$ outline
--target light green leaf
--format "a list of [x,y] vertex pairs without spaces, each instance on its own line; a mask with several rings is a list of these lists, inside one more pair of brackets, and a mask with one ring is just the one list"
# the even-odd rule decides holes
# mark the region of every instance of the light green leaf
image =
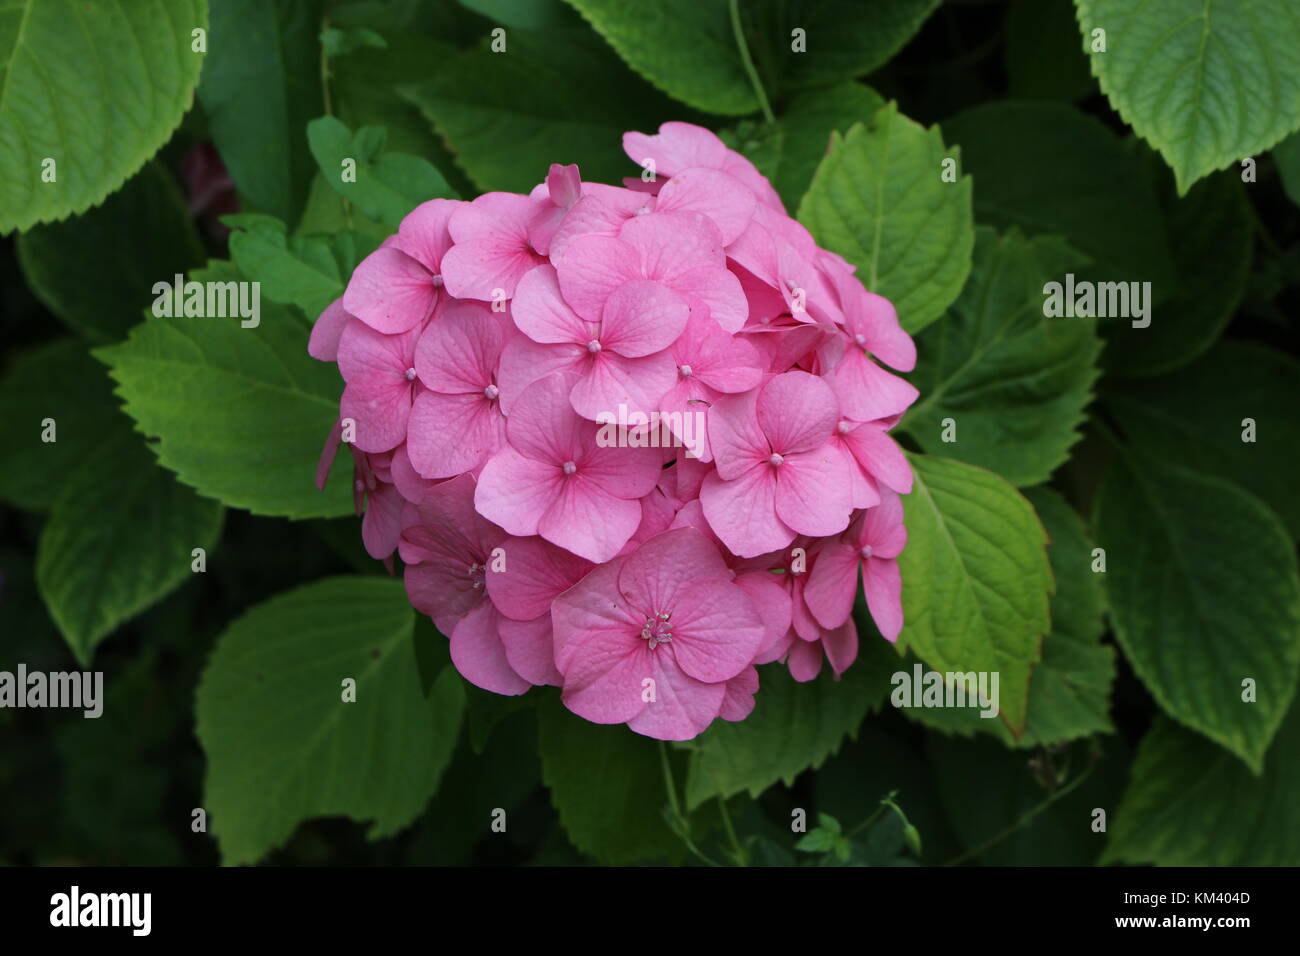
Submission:
[[27,284],[50,310],[75,329],[100,342],[121,339],[153,299],[153,284],[168,281],[201,264],[207,256],[175,181],[159,164],[149,163],[121,189],[99,206],[74,219],[34,227],[18,237],[17,250]]
[[223,515],[220,503],[199,496],[157,465],[140,435],[123,430],[85,459],[65,483],[42,530],[37,554],[37,584],[52,616],[81,666],[89,665],[94,648],[123,622],[145,610],[192,576],[192,548],[210,550],[217,540]]
[[837,682],[828,672],[805,684],[794,681],[784,664],[767,665],[759,670],[761,688],[755,699],[755,710],[743,721],[734,723],[718,720],[696,739],[686,787],[688,809],[693,809],[714,796],[730,797],[745,790],[755,797],[780,780],[789,783],[804,770],[818,767],[839,748],[846,736],[853,737],[869,708],[877,708],[889,689],[889,675],[898,667],[898,655],[870,628],[861,628],[859,658]]
[[[1288,355],[1257,344],[1226,340],[1192,364],[1172,374],[1141,382],[1113,383],[1104,390],[1104,398],[1130,442],[1151,457],[1227,479],[1258,496],[1282,518],[1294,538],[1300,539],[1300,459],[1300,423],[1294,414],[1296,381],[1300,381],[1300,363]],[[1254,441],[1244,441],[1250,431]]]
[[[399,579],[354,576],[328,578],[275,597],[250,609],[225,631],[205,671],[196,695],[196,731],[208,759],[205,807],[226,864],[253,863],[284,843],[303,820],[337,814],[372,823],[369,839],[391,836],[411,823],[434,794],[458,740],[463,707],[463,687],[453,668],[444,666],[428,696],[422,689],[413,638],[414,615]],[[343,700],[345,680],[355,681],[355,701]]]
[[454,194],[437,168],[420,157],[399,153],[383,152],[387,134],[379,127],[362,127],[354,134],[339,120],[327,116],[311,121],[307,131],[311,149],[325,179],[336,192],[356,205],[365,215],[394,227],[417,205],[433,198],[450,198]]
[[[50,508],[71,473],[109,436],[130,432],[130,423],[112,396],[112,385],[104,368],[92,358],[81,341],[65,337],[16,355],[0,380],[0,447],[4,447],[4,467],[0,469],[0,498],[20,508],[39,511]],[[43,441],[49,419],[53,424],[52,441]]]
[[1171,294],[1153,308],[1149,327],[1135,328],[1129,321],[1101,322],[1101,330],[1107,341],[1103,358],[1106,374],[1131,377],[1161,375],[1187,364],[1213,345],[1231,319],[1246,289],[1254,245],[1255,218],[1240,177],[1230,171],[1197,183],[1185,197],[1175,198],[1171,184],[1164,197],[1169,238],[1178,278]]
[[309,119],[324,112],[320,62],[321,0],[222,0],[214,5],[209,44],[210,55],[198,92],[209,121],[210,133],[233,180],[254,208],[295,223],[306,200],[314,167],[303,130]]
[[[506,54],[493,53],[486,44],[463,52],[444,65],[431,82],[402,90],[446,140],[458,163],[480,189],[526,192],[545,179],[551,163],[579,164],[584,180],[614,183],[637,169],[622,151],[622,134],[629,129],[655,132],[661,121],[678,118],[673,104],[633,75],[591,35],[554,32],[538,35],[516,31],[509,34]],[[654,17],[657,7],[645,5],[645,15]]]
[[931,669],[941,672],[999,672],[1000,719],[1019,737],[1026,725],[1030,674],[1041,658],[1042,639],[1049,629],[1049,595],[1054,587],[1046,552],[1046,534],[1028,501],[1002,479],[992,473],[948,459],[913,454],[914,490],[904,500],[908,542],[899,559],[905,624],[897,646],[914,650]]
[[1300,9],[1290,0],[1253,0],[1249,3],[1179,0],[1135,4],[1127,0],[1075,0],[1084,39],[1090,42],[1096,29],[1105,30],[1105,52],[1091,52],[1092,70],[1112,105],[1137,133],[1158,149],[1175,172],[1180,196],[1206,174],[1269,148],[1300,126]]
[[885,103],[875,91],[859,83],[842,83],[833,87],[797,94],[786,104],[775,127],[755,121],[745,121],[719,135],[733,148],[747,156],[771,181],[789,209],[796,209],[814,174],[830,145],[832,132],[846,132],[854,123],[867,122]]
[[[1116,460],[1103,482],[1095,504],[1094,533],[1106,556],[1105,586],[1117,640],[1133,668],[1167,714],[1238,755],[1255,774],[1260,773],[1264,754],[1291,702],[1300,672],[1300,581],[1294,545],[1278,518],[1258,499],[1233,484],[1157,460],[1145,450]],[[1257,701],[1244,702],[1243,681],[1255,681]]]
[[660,755],[661,742],[639,735],[622,725],[610,726],[595,725],[567,711],[556,701],[548,701],[539,707],[539,745],[543,778],[564,829],[577,849],[604,862],[618,865],[669,857],[679,842],[664,821],[663,810],[669,803]]
[[927,129],[900,114],[892,103],[879,111],[868,125],[857,125],[844,136],[832,135],[831,151],[820,165],[799,208],[799,218],[823,247],[838,253],[858,267],[858,275],[867,288],[893,301],[903,327],[913,334],[941,316],[960,291],[970,269],[974,237],[969,176],[945,183],[942,179],[944,159],[958,160],[958,150],[945,148],[937,128]]
[[1300,704],[1292,706],[1267,754],[1263,779],[1256,779],[1226,751],[1160,714],[1138,748],[1128,788],[1112,818],[1109,842],[1102,861],[1173,866],[1300,866],[1300,760]]
[[1080,271],[1080,277],[1096,281],[1149,281],[1157,301],[1168,297],[1175,288],[1175,273],[1158,195],[1148,166],[1137,151],[1127,147],[1100,122],[1062,103],[1001,101],[970,108],[942,124],[947,139],[960,145],[963,170],[974,178],[975,215],[980,222],[1003,228],[1016,226],[1030,235],[1060,235],[1094,262],[1092,268]]
[[121,186],[167,141],[190,105],[204,57],[192,49],[191,30],[207,28],[207,0],[136,0],[124,3],[85,3],[74,0],[15,0],[0,8],[0,234],[82,212]]
[[[99,349],[95,354],[109,366],[127,410],[148,437],[160,439],[153,447],[161,463],[203,494],[258,514],[299,518],[336,516],[352,512],[350,482],[338,474],[322,493],[313,485],[316,465],[330,429],[337,419],[342,383],[334,366],[314,360],[306,353],[308,327],[288,309],[262,301],[260,321],[256,328],[242,328],[239,318],[151,318],[136,327],[124,343]],[[190,277],[197,281],[243,281],[239,271],[228,263],[218,262]],[[347,460],[335,462],[336,472],[347,468]]]
[[[1079,516],[1055,491],[1042,487],[1024,490],[1048,533],[1048,554],[1056,590],[1050,601],[1051,630],[1043,643],[1042,661],[1033,671],[1029,692],[1028,718],[1025,733],[1018,742],[1012,738],[1003,722],[980,716],[980,708],[905,707],[900,709],[909,718],[946,733],[967,736],[980,732],[991,734],[1007,746],[1032,747],[1051,746],[1090,735],[1115,731],[1109,718],[1111,689],[1115,676],[1115,651],[1101,642],[1104,631],[1101,574],[1092,572],[1092,543]],[[913,663],[907,662],[900,669],[910,671]]]
[[[1098,374],[1096,363],[1101,347],[1093,319],[1044,316],[1044,284],[1059,279],[1083,260],[1067,244],[1056,238],[1026,239],[1015,232],[999,237],[990,229],[980,228],[971,276],[943,321],[929,327],[917,338],[918,362],[912,380],[922,394],[901,425],[927,451],[946,454],[996,472],[1019,487],[1045,481],[1068,457]],[[944,441],[948,419],[955,424],[955,441]]]
[[346,283],[357,263],[378,246],[374,238],[346,231],[327,238],[317,236],[287,237],[283,223],[273,217],[245,214],[223,217],[223,222],[235,229],[228,240],[234,263],[244,275],[261,283],[262,293],[273,302],[295,305],[313,320],[332,302],[342,295]]

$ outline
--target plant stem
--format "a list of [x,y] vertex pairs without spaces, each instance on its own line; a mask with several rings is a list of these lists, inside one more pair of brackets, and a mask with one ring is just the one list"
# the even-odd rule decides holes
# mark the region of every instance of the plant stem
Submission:
[[733,31],[743,65],[753,88],[767,123],[774,124],[776,120],[752,59],[747,42],[742,29],[739,7],[739,0],[729,0],[730,15]]

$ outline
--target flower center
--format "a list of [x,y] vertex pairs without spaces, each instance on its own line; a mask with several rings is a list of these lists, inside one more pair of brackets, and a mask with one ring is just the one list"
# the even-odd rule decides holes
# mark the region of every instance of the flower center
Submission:
[[769,463],[774,467],[778,467],[782,465],[784,461],[784,457],[778,453],[773,453],[769,459]]
[[436,274],[431,277],[432,285],[436,288],[441,288],[444,284],[444,280],[442,274]]
[[650,211],[648,205],[645,205],[636,210],[635,215],[638,216],[647,215]]
[[414,367],[410,367],[405,371],[404,375],[407,381],[413,381],[416,377],[416,371]]
[[484,589],[485,583],[485,564],[477,562],[469,566],[468,572],[471,582],[471,587],[476,590]]
[[853,336],[854,342],[860,347],[865,347],[866,342],[866,338],[864,334],[859,333]]
[[592,339],[587,344],[587,348],[589,352],[594,354],[600,352],[602,348],[600,342],[596,339]]
[[846,420],[842,420],[837,424],[837,429],[840,434],[847,434],[851,429],[851,423]]
[[563,472],[566,476],[574,474],[577,469],[576,462],[571,460],[565,462],[562,467]]
[[870,559],[873,555],[873,549],[871,545],[866,545],[861,548],[861,554],[864,559]]
[[639,635],[647,641],[648,650],[654,650],[658,644],[671,643],[672,639],[670,615],[668,612],[661,612],[654,616],[645,618],[645,623]]
[[496,400],[499,395],[499,388],[493,384],[490,384],[485,387],[483,394],[489,400]]
[[679,370],[681,377],[688,378],[692,376],[693,370],[689,363],[684,365],[680,366]]

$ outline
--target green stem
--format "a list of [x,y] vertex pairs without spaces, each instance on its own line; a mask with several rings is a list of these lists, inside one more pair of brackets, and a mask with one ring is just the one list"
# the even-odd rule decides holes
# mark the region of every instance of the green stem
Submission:
[[989,839],[941,865],[943,866],[953,866],[979,855],[1002,841],[1029,823],[1038,815],[1074,790],[1089,777],[1097,762],[1095,755],[1088,767],[1067,785],[1051,794],[1047,798],[1024,814],[1010,826]]
[[748,865],[747,855],[742,847],[732,823],[725,799],[720,794],[717,799],[724,827],[733,849],[734,855],[738,864],[743,867]]
[[690,837],[688,820],[682,813],[676,792],[675,784],[665,744],[661,739],[658,745],[665,785],[671,812],[676,823],[677,834],[689,851],[707,865],[715,867],[721,866],[701,851]]
[[733,31],[743,65],[756,95],[765,118],[769,124],[774,124],[776,120],[752,59],[742,27],[739,9],[739,0],[729,0],[730,15]]

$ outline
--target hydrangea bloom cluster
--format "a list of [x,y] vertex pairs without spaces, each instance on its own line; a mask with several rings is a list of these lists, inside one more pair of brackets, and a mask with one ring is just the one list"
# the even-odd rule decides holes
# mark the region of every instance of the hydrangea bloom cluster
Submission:
[[322,483],[341,439],[355,460],[355,494],[366,550],[378,560],[400,555],[410,602],[449,636],[452,661],[465,678],[488,691],[515,696],[535,685],[556,685],[570,710],[597,723],[625,723],[639,733],[663,739],[691,739],[717,718],[740,721],[753,711],[759,664],[782,661],[797,681],[812,680],[827,662],[837,677],[855,661],[859,639],[851,614],[859,579],[880,634],[893,641],[903,625],[897,557],[907,541],[899,495],[911,491],[912,472],[889,431],[918,392],[882,366],[910,371],[916,352],[888,300],[866,290],[844,259],[817,246],[753,165],[704,128],[667,122],[656,135],[626,133],[624,151],[645,171],[619,187],[581,181],[577,167],[556,165],[529,195],[490,192],[470,202],[435,199],[413,209],[394,234],[356,268],[343,296],[320,315],[310,340],[311,355],[337,364],[346,386],[317,482]]

